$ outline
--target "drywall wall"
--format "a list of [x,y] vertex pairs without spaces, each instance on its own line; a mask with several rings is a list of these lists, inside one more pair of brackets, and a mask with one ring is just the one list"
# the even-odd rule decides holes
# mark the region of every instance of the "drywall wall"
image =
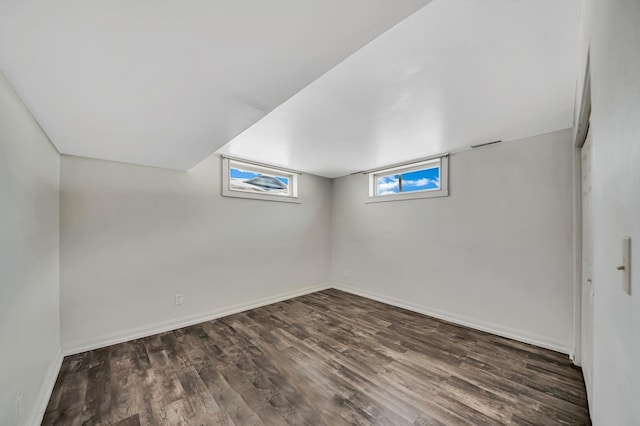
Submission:
[[572,196],[572,156],[571,129],[462,152],[450,156],[450,197],[367,204],[367,176],[361,174],[336,179],[333,184],[332,221],[332,281],[346,289],[486,330],[567,352],[571,350],[573,329]]
[[[189,172],[182,172],[66,156],[62,156],[61,185],[61,309],[63,345],[66,354],[200,321],[229,312],[324,286],[330,282],[330,223],[331,181],[306,174],[301,175],[299,185],[301,204],[221,197],[221,159],[213,155]],[[175,294],[183,294],[184,305],[174,306]]]
[[[587,0],[584,4],[580,74],[584,69],[588,50],[590,55],[592,108],[591,123],[593,160],[592,177],[594,260],[593,278],[594,294],[594,361],[591,415],[595,425],[640,425],[640,368],[638,362],[640,358],[640,51],[640,3],[632,0]],[[631,266],[632,294],[627,296],[622,287],[622,273],[615,268],[622,264],[621,241],[624,236],[632,236],[632,253]]]
[[4,76],[0,74],[0,378],[0,425],[39,424],[62,359],[60,351],[59,286],[59,179],[60,157]]

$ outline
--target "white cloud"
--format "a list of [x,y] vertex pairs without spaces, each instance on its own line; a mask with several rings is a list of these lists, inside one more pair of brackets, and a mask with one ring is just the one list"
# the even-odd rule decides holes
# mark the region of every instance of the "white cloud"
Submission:
[[[387,176],[385,177],[379,178],[377,186],[378,190],[378,195],[397,194],[399,191],[399,179],[396,177]],[[438,176],[436,179],[423,178],[411,180],[409,179],[401,181],[403,188],[418,188],[418,190],[422,189],[428,186],[432,188],[439,188],[440,184],[440,180]]]
[[440,180],[439,177],[435,179],[423,178],[422,178],[415,180],[403,180],[402,185],[403,183],[403,187],[423,187],[432,184],[439,188],[440,184]]
[[433,182],[433,180],[426,178],[420,178],[422,179],[412,180],[403,180],[403,186],[411,187],[412,186],[420,187],[421,186],[425,186],[432,182]]
[[398,179],[396,178],[384,178],[384,182],[378,182],[378,189],[382,191],[387,191],[395,189],[399,188],[398,187]]

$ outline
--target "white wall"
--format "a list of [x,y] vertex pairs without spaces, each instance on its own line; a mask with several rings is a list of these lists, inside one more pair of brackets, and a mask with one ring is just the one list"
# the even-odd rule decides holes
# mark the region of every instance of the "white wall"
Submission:
[[[61,178],[61,297],[63,346],[66,352],[73,352],[196,321],[256,302],[265,301],[325,285],[330,282],[330,223],[331,181],[306,174],[300,176],[301,204],[274,202],[221,197],[221,160],[213,155],[188,173],[73,157],[63,156]],[[174,306],[174,294],[184,294],[184,306]]]
[[[586,61],[586,50],[590,48],[592,97],[593,204],[594,248],[594,356],[592,417],[595,425],[640,425],[640,158],[640,2],[633,0],[587,0],[584,4],[581,59],[579,73],[583,72]],[[626,236],[632,236],[632,296],[626,295],[622,289],[622,274],[615,269],[621,262],[621,239]]]
[[571,350],[573,335],[572,203],[572,153],[571,130],[566,130],[454,154],[450,159],[450,197],[367,204],[367,177],[363,175],[347,176],[334,181],[332,220],[332,268],[334,283],[367,295],[378,296],[424,312],[567,352]]
[[0,75],[0,425],[21,425],[39,421],[38,417],[43,411],[60,364],[59,275],[59,177],[60,157],[4,76]]

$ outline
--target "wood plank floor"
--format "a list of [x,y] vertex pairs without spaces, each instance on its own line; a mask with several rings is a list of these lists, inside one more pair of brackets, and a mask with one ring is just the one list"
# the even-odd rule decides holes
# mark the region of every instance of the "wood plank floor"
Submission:
[[193,326],[65,358],[43,421],[44,425],[249,425],[310,424],[314,425],[377,424],[391,425],[506,424],[538,425],[589,424],[586,396],[581,371],[571,366],[567,356],[428,317],[335,290],[327,290]]

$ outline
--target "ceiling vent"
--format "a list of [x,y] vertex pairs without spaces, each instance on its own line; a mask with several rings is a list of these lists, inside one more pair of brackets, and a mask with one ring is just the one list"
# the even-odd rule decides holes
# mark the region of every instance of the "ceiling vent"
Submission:
[[496,140],[498,141],[494,141],[480,144],[472,145],[471,146],[472,150],[473,149],[481,147],[484,147],[490,145],[497,144],[503,141],[501,140]]

